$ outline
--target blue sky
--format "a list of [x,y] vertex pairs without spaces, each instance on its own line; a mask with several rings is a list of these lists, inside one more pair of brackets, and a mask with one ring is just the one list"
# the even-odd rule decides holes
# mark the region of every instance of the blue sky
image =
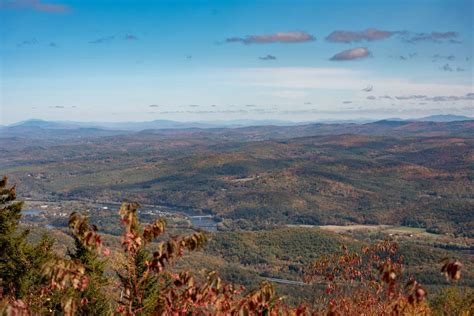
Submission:
[[159,119],[186,121],[205,121],[247,119],[271,119],[301,121],[332,119],[411,117],[448,113],[474,115],[473,74],[473,2],[459,0],[361,1],[133,1],[0,0],[1,125],[32,118],[86,121],[141,121]]

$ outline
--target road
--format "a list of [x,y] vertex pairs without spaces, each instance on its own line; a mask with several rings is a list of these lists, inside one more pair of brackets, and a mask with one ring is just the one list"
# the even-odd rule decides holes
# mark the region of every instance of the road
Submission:
[[276,283],[292,285],[296,285],[307,286],[308,284],[301,281],[297,281],[284,279],[274,278],[266,277],[262,277],[265,279],[272,282]]

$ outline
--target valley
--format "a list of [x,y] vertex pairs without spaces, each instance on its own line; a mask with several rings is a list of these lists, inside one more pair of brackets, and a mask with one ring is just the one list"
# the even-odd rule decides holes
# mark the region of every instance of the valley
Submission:
[[[5,150],[1,154],[0,170],[18,184],[20,196],[24,199],[55,201],[75,200],[120,203],[125,200],[139,201],[144,205],[157,205],[187,212],[214,216],[219,222],[219,230],[247,229],[252,230],[289,224],[300,225],[345,225],[349,224],[400,225],[427,229],[429,233],[451,234],[472,237],[474,232],[473,212],[474,206],[473,164],[474,160],[474,121],[442,123],[394,123],[385,121],[359,125],[348,124],[280,127],[273,126],[230,129],[154,130],[110,136],[81,137],[51,142],[51,137],[39,138],[41,130],[32,137],[17,136],[0,138]],[[299,133],[307,136],[291,137]],[[342,133],[345,126],[347,133]]]
[[[139,219],[146,223],[165,217],[169,227],[168,235],[188,233],[198,228],[208,232],[210,239],[204,251],[187,256],[176,268],[202,271],[217,270],[225,281],[255,288],[263,280],[271,281],[290,302],[297,302],[300,298],[311,299],[315,287],[301,283],[303,268],[312,261],[340,251],[342,244],[354,250],[378,240],[390,239],[398,243],[411,273],[433,292],[446,283],[435,264],[445,257],[459,257],[465,265],[462,286],[474,287],[474,181],[474,121],[440,123],[406,123],[383,121],[359,125],[350,124],[291,126],[266,126],[225,129],[202,129],[129,131],[114,135],[93,134],[81,135],[80,128],[69,135],[58,130],[35,128],[36,132],[29,137],[18,127],[0,137],[2,147],[0,169],[18,188],[18,199],[25,201],[22,224],[39,236],[43,230],[50,232],[58,242],[57,251],[64,252],[71,242],[67,226],[69,214],[75,211],[85,214],[104,234],[106,243],[113,249],[118,246],[122,231],[117,210],[123,201],[140,202]],[[120,262],[120,257],[115,258],[112,249],[112,262]],[[60,140],[50,135],[62,134]]]

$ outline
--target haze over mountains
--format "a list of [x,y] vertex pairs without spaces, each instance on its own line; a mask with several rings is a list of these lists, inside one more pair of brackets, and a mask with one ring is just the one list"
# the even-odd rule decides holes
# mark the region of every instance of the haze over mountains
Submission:
[[[363,124],[377,122],[378,120],[360,118],[352,120],[325,120],[317,121],[297,122],[277,120],[244,120],[212,121],[181,122],[169,120],[158,120],[139,122],[88,122],[66,121],[50,121],[38,119],[32,119],[0,127],[9,131],[38,128],[45,129],[98,129],[109,130],[132,131],[138,131],[150,129],[176,129],[199,128],[232,128],[256,126],[291,126],[315,124]],[[449,115],[436,115],[418,118],[410,119],[389,118],[381,121],[423,122],[449,122],[474,120],[474,117],[447,114]]]
[[169,136],[195,137],[197,135],[206,135],[214,137],[220,137],[224,135],[229,139],[240,141],[252,141],[270,139],[286,139],[311,136],[348,134],[378,136],[458,136],[468,135],[473,132],[474,120],[467,117],[449,115],[424,118],[416,120],[400,120],[394,119],[368,122],[362,121],[314,123],[306,122],[296,123],[292,122],[270,121],[238,121],[213,123],[189,122],[179,122],[160,120],[144,122],[103,123],[63,122],[36,120],[30,120],[7,126],[0,127],[0,138],[7,142],[13,138],[40,139],[47,141],[65,140],[75,138],[91,138],[135,134]]

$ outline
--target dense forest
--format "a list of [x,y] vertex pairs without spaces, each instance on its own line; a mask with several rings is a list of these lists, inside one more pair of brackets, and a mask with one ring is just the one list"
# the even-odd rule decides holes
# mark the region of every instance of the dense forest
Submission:
[[118,203],[126,199],[154,205],[161,205],[214,215],[222,220],[219,230],[253,230],[291,224],[319,225],[380,224],[400,225],[426,229],[432,233],[474,237],[473,133],[474,129],[473,121],[441,123],[427,122],[400,122],[382,121],[368,124],[318,124],[286,127],[268,126],[231,129],[150,130],[103,137],[101,133],[81,135],[81,131],[69,131],[36,129],[25,135],[18,126],[1,139],[7,149],[0,154],[0,169],[18,183],[21,196],[28,199],[56,201],[71,200],[88,200]]
[[[194,251],[226,251],[225,256],[241,261],[243,251],[237,247],[251,248],[253,243],[262,253],[261,257],[247,259],[249,264],[274,264],[268,261],[272,254],[264,255],[271,243],[290,246],[298,240],[274,238],[270,232],[262,232],[248,239],[235,232],[222,239],[212,240],[211,234],[200,231],[177,235],[167,233],[166,221],[160,218],[150,223],[141,224],[137,215],[139,205],[135,203],[123,203],[118,213],[123,232],[118,243],[110,242],[99,233],[98,227],[90,223],[87,216],[74,212],[69,217],[68,232],[73,241],[62,254],[55,246],[55,237],[45,233],[33,243],[28,239],[30,232],[21,225],[22,202],[16,202],[16,187],[8,185],[6,177],[0,182],[0,246],[2,250],[0,257],[0,312],[9,315],[35,314],[96,315],[120,314],[131,315],[166,314],[181,315],[220,314],[247,315],[293,315],[330,314],[348,315],[362,313],[370,315],[415,314],[422,315],[437,314],[470,315],[474,297],[472,289],[460,287],[457,283],[462,279],[462,263],[454,258],[446,258],[441,262],[431,263],[445,275],[448,285],[430,296],[421,283],[405,272],[403,249],[392,241],[382,241],[362,245],[332,238],[318,232],[309,239],[317,241],[304,246],[307,256],[296,259],[306,263],[302,269],[302,283],[311,289],[312,296],[299,302],[285,300],[270,281],[263,281],[252,290],[222,281],[216,271],[206,271],[205,276],[194,267],[182,268],[174,263],[188,260]],[[276,255],[279,260],[288,260],[297,253],[288,252]],[[204,248],[208,238],[212,248]],[[303,231],[303,235],[311,235],[311,231]],[[315,256],[319,251],[323,256]]]

